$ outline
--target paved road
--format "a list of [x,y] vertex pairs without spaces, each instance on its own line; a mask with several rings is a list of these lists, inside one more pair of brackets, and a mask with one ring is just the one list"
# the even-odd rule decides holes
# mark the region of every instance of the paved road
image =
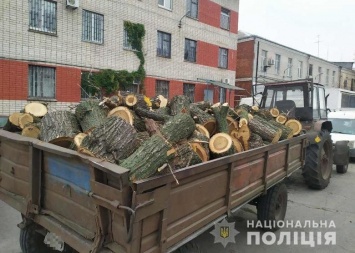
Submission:
[[[286,220],[294,222],[294,225],[299,219],[303,225],[305,220],[313,220],[317,222],[321,220],[334,221],[336,228],[327,229],[301,228],[282,229],[281,232],[319,232],[336,231],[336,245],[324,246],[316,245],[313,249],[309,246],[293,245],[247,245],[247,231],[260,231],[257,229],[247,229],[247,222],[256,221],[256,212],[255,207],[249,205],[244,207],[239,211],[234,214],[234,218],[230,222],[235,222],[235,227],[240,233],[235,237],[236,243],[230,243],[224,248],[221,243],[214,244],[214,237],[208,231],[194,240],[199,246],[202,252],[207,253],[219,253],[223,252],[230,253],[266,253],[270,252],[275,253],[287,252],[298,253],[316,252],[323,253],[340,253],[355,252],[355,164],[351,164],[348,173],[344,175],[339,175],[334,171],[332,175],[331,184],[324,191],[317,191],[309,189],[305,186],[302,177],[299,172],[292,175],[287,183],[289,195],[288,208],[286,216]],[[0,201],[0,253],[20,253],[21,251],[18,244],[19,230],[15,225],[20,222],[20,216],[17,212]],[[276,235],[278,239],[280,231]]]

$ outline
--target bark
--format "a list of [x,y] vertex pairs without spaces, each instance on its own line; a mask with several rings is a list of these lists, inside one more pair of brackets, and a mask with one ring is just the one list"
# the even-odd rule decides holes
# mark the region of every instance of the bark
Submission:
[[134,112],[135,111],[130,110],[131,113],[133,118],[133,125],[135,129],[139,132],[143,132],[147,131],[145,124],[145,123],[144,119],[143,119]]
[[232,138],[233,144],[235,152],[238,153],[243,152],[244,150],[243,144],[237,139],[233,137]]
[[228,116],[234,119],[235,120],[239,120],[239,117],[235,110],[234,110],[231,108],[229,108],[228,112]]
[[79,151],[107,161],[112,162],[118,163],[120,159],[124,159],[131,155],[138,146],[137,132],[133,127],[123,119],[118,117],[108,117],[104,122],[104,123],[98,126],[83,139]]
[[153,111],[156,112],[157,114],[169,116],[171,115],[171,111],[169,107],[163,107],[159,108]]
[[275,143],[280,139],[282,131],[278,128],[270,124],[265,120],[258,116],[255,116],[254,118],[249,121],[249,127],[252,132],[257,134],[261,136],[264,140],[272,142],[270,143]]
[[119,97],[115,95],[116,96],[112,96],[109,98],[105,97],[103,101],[101,103],[105,104],[110,110],[111,110],[121,105],[123,105],[123,100]]
[[45,142],[55,143],[62,146],[61,141],[68,142],[76,136],[80,132],[80,127],[78,122],[74,114],[69,111],[57,111],[51,112],[46,114],[42,119],[40,126],[41,133],[40,134],[40,139]]
[[99,105],[98,101],[92,100],[88,100],[83,102],[82,102],[77,106],[75,110],[75,114],[79,122],[83,132],[85,132],[89,131],[98,126],[105,120],[107,115],[107,111],[101,106]]
[[181,140],[186,139],[191,136],[195,129],[195,123],[189,114],[180,113],[164,124],[160,130],[161,133],[167,141],[173,144],[178,142]]
[[149,134],[151,136],[159,132],[160,132],[160,125],[155,121],[151,119],[147,118],[144,119],[144,120],[147,131]]
[[273,120],[274,118],[271,114],[269,110],[265,109],[259,109],[258,111],[253,114],[256,115],[257,115],[269,121],[269,120]]
[[224,133],[228,134],[229,133],[229,129],[226,117],[229,109],[229,107],[227,103],[224,104],[219,106],[213,105],[212,108],[217,124],[217,132],[220,133]]
[[10,115],[6,124],[3,128],[4,130],[12,132],[16,132],[21,131],[19,124],[19,119],[23,114],[24,113],[15,112]]
[[[195,146],[196,151],[199,155],[203,162],[208,161],[210,158],[209,142],[210,138],[201,133],[197,131],[194,131],[194,132],[190,138],[189,137],[188,141],[194,148]],[[204,149],[202,150],[197,146],[197,144],[201,146]]]
[[188,143],[186,143],[179,145],[176,149],[175,156],[172,162],[174,166],[174,169],[179,169],[183,168],[203,162],[202,161],[202,160],[199,156],[194,150],[192,146]]
[[247,111],[248,114],[252,109],[250,108],[252,107],[246,104],[242,104],[238,106],[235,108],[236,113],[237,111],[237,114],[239,110],[243,110]]
[[196,123],[201,125],[207,129],[210,135],[213,135],[216,131],[217,126],[215,117],[212,116],[193,104],[191,104],[190,107],[190,113]]
[[249,111],[246,110],[242,107],[241,107],[237,109],[236,112],[239,117],[239,127],[243,126],[244,125],[248,125],[248,123],[250,118]]
[[293,137],[293,132],[292,128],[291,128],[280,123],[273,120],[271,120],[267,122],[281,129],[282,133],[280,139],[281,140],[289,139]]
[[250,138],[249,141],[249,149],[252,149],[264,146],[264,143],[262,137],[260,135],[253,133],[252,133]]
[[226,118],[228,126],[228,133],[229,133],[233,132],[231,131],[235,129],[237,130],[239,129],[238,124],[238,122],[231,117],[229,116],[226,117]]
[[136,114],[143,118],[148,118],[152,119],[156,121],[163,121],[163,122],[167,121],[171,119],[171,116],[169,116],[157,113],[155,111],[149,110],[142,108],[139,108],[139,107],[134,110]]
[[204,111],[206,111],[211,108],[212,104],[208,101],[199,101],[201,102],[192,103],[191,105],[194,107],[196,107]]
[[170,102],[171,115],[174,116],[180,113],[185,113],[189,114],[190,113],[190,109],[189,107],[191,103],[190,98],[186,96],[182,95],[177,95],[172,98]]

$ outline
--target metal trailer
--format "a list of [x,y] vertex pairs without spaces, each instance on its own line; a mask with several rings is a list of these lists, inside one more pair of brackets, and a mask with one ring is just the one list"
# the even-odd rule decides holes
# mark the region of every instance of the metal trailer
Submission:
[[[81,253],[98,252],[133,253],[144,252],[148,253],[171,252],[183,245],[209,228],[235,210],[248,203],[256,203],[258,210],[264,211],[257,217],[262,220],[277,220],[284,219],[287,203],[287,191],[280,193],[280,182],[304,165],[305,157],[305,148],[308,142],[305,134],[288,140],[192,166],[176,171],[178,185],[171,174],[162,175],[133,183],[129,181],[128,170],[119,166],[41,141],[0,130],[0,199],[20,212],[24,221],[18,225],[21,229],[20,244],[24,253],[40,252],[44,237],[47,233],[58,236],[65,244],[64,252],[73,252],[72,248]],[[270,194],[279,196],[277,205],[268,201]],[[264,212],[271,209],[273,213]]]

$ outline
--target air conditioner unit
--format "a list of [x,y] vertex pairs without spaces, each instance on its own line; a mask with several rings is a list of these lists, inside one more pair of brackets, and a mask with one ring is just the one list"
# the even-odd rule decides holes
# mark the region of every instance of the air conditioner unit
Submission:
[[230,79],[229,78],[225,78],[221,81],[224,83],[230,84]]
[[275,60],[271,58],[269,59],[268,60],[268,65],[274,65],[275,64]]
[[66,0],[66,7],[68,8],[75,9],[79,7],[79,0]]

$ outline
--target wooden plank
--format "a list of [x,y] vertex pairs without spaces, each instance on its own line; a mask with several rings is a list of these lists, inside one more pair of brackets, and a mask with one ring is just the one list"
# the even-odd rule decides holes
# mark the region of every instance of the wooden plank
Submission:
[[25,198],[28,198],[29,194],[29,190],[28,192],[29,187],[29,183],[16,178],[12,175],[9,175],[4,172],[0,171],[0,176],[1,180],[0,183],[0,188],[6,189],[5,190],[15,194],[21,196]]
[[14,162],[10,160],[3,156],[1,157],[0,158],[0,170],[6,173],[7,174],[11,174],[16,178],[26,182],[29,182],[29,168],[26,166],[21,165]]
[[14,143],[10,141],[5,141],[1,142],[1,154],[0,159],[6,158],[8,160],[16,164],[28,167],[30,166],[30,158],[29,147],[28,145],[24,145],[20,143]]

